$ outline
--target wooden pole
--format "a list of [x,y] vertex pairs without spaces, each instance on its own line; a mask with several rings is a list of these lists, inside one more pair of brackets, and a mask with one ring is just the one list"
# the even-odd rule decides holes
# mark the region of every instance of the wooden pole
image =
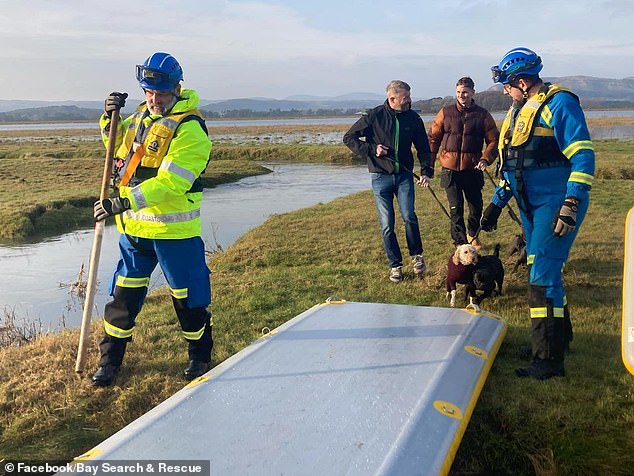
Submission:
[[[77,357],[74,371],[80,374],[84,372],[88,344],[89,340],[92,311],[96,290],[98,269],[105,224],[105,220],[95,222],[94,232],[95,230],[90,260],[86,291],[86,297],[84,303]],[[107,198],[112,173],[120,111],[118,107],[112,113],[103,173],[100,195],[100,200]]]

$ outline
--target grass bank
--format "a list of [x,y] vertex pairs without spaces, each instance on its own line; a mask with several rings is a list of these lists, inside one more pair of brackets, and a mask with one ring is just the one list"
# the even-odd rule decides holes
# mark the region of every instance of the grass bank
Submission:
[[[597,143],[597,178],[588,215],[567,265],[565,277],[575,333],[571,354],[566,359],[567,377],[543,382],[516,379],[513,369],[524,364],[520,350],[530,342],[526,304],[526,271],[512,272],[508,258],[504,295],[484,302],[486,309],[503,317],[510,327],[452,466],[454,474],[573,475],[629,475],[634,464],[634,381],[620,361],[620,333],[623,221],[627,211],[634,203],[634,182],[616,169],[629,169],[634,151],[633,142],[606,141]],[[220,363],[259,337],[263,328],[273,328],[332,295],[348,300],[438,306],[445,306],[444,289],[445,263],[451,251],[447,220],[428,192],[419,190],[416,201],[430,273],[421,281],[410,276],[397,286],[389,283],[371,193],[364,192],[292,213],[272,216],[265,224],[246,234],[225,252],[211,257],[215,346],[214,364]],[[185,344],[181,341],[168,292],[162,289],[151,294],[139,318],[136,334],[114,388],[94,389],[87,378],[78,379],[73,371],[78,335],[76,329],[45,336],[28,345],[0,350],[0,457],[27,459],[69,459],[86,451],[184,386],[180,376],[186,363]],[[489,251],[495,243],[507,244],[519,229],[504,213],[497,231],[482,236]],[[100,322],[93,322],[88,370],[96,368]]]

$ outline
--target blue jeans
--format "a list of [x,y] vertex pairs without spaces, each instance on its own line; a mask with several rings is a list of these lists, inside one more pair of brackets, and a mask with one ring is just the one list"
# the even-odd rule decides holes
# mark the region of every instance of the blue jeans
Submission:
[[407,172],[402,172],[395,174],[371,173],[372,187],[385,251],[387,255],[390,267],[402,266],[402,256],[394,229],[395,221],[395,214],[393,200],[396,197],[400,213],[404,221],[407,244],[411,256],[422,254],[423,250],[418,221],[414,208],[414,186],[412,173]]

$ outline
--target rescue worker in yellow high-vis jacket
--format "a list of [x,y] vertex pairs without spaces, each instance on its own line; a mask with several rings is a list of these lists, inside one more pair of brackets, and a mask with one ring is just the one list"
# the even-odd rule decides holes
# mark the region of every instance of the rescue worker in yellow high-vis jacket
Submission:
[[[189,364],[185,370],[185,377],[192,380],[210,370],[212,344],[212,321],[208,307],[211,302],[210,272],[207,266],[201,234],[200,207],[202,196],[200,177],[207,165],[212,145],[203,119],[197,109],[199,100],[196,91],[181,88],[183,73],[178,61],[168,53],[156,52],[141,65],[137,65],[136,77],[145,94],[145,100],[132,116],[120,122],[117,134],[114,183],[119,192],[118,196],[94,202],[94,214],[96,222],[114,215],[120,235],[119,244],[120,256],[110,287],[111,301],[105,305],[104,320],[105,333],[100,343],[100,367],[91,379],[96,386],[111,386],[122,363],[127,343],[131,340],[136,319],[146,296],[151,273],[159,263],[169,286],[173,303],[184,337],[188,343]],[[113,92],[105,100],[105,112],[100,121],[103,139],[107,143],[111,114],[124,106],[127,94]]]

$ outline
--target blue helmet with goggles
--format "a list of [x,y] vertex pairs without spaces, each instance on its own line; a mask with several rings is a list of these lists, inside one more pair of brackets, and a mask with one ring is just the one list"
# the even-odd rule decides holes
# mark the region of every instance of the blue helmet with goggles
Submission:
[[527,48],[522,47],[518,47],[507,52],[499,63],[491,68],[494,83],[498,83],[507,84],[513,82],[521,76],[536,76],[542,70],[543,66],[540,57],[533,51]]
[[183,72],[178,62],[172,55],[162,52],[157,52],[148,57],[143,64],[136,66],[136,78],[142,88],[159,91],[166,91],[173,90],[183,79]]

